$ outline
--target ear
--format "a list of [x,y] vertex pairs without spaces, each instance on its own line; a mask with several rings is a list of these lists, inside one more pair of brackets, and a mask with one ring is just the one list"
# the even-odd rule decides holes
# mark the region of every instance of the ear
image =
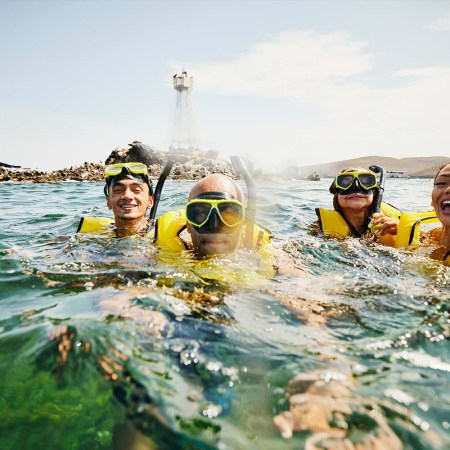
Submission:
[[111,201],[110,203],[109,195],[106,199],[106,203],[109,210],[113,209],[112,208]]

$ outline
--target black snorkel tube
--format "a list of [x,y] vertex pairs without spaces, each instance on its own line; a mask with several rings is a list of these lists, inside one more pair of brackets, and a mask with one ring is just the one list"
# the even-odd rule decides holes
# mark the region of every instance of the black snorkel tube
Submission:
[[152,207],[150,211],[149,219],[149,223],[151,226],[154,225],[155,217],[161,194],[162,189],[165,182],[175,162],[173,159],[169,159],[165,164],[158,180],[154,193],[154,201]]
[[386,174],[386,170],[383,168],[377,165],[371,165],[370,167],[369,165],[369,170],[373,171],[375,173],[380,173],[379,189],[375,199],[374,200],[374,213],[379,213],[381,208],[382,199],[384,191],[385,178]]
[[183,163],[188,160],[188,157],[184,155],[171,155],[169,152],[169,158],[165,164],[163,168],[157,183],[154,193],[154,201],[150,212],[148,221],[150,228],[154,227],[156,214],[161,194],[162,189],[167,178],[170,173],[173,166],[176,162]]
[[246,219],[247,223],[245,230],[244,246],[249,249],[253,248],[253,232],[255,220],[256,210],[256,189],[254,181],[250,174],[248,169],[240,157],[236,155],[229,157],[236,171],[241,175],[245,182],[247,187],[247,198],[248,196],[246,211]]

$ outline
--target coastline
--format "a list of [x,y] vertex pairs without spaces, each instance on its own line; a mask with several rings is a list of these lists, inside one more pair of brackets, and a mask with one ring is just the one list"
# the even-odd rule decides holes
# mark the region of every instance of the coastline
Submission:
[[[104,180],[104,170],[106,165],[121,162],[141,161],[147,165],[150,177],[154,180],[158,178],[169,156],[168,152],[161,152],[135,140],[128,149],[117,148],[109,155],[104,164],[85,162],[79,166],[49,171],[44,171],[19,167],[0,163],[0,182],[51,183],[66,181],[96,181],[100,182]],[[254,178],[258,180],[277,179],[307,179],[309,174],[316,172],[320,174],[320,178],[331,178],[343,168],[352,166],[367,167],[372,164],[377,164],[389,171],[404,171],[406,176],[401,178],[433,178],[439,167],[450,162],[450,158],[442,157],[404,158],[400,159],[375,156],[370,156],[355,159],[300,167],[293,165],[275,173],[271,173],[255,170],[251,161],[245,161]],[[239,178],[231,163],[221,158],[216,154],[198,152],[183,158],[183,162],[176,162],[168,178],[174,180],[198,180],[211,173],[220,173],[235,178]]]

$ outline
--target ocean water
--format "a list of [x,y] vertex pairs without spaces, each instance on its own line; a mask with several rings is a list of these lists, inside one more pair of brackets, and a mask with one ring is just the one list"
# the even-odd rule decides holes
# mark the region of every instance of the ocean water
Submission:
[[[89,449],[136,448],[303,449],[311,435],[306,431],[295,432],[292,438],[285,440],[271,422],[275,415],[289,408],[287,385],[298,374],[352,373],[355,382],[348,401],[355,413],[346,423],[361,438],[372,430],[367,404],[379,409],[406,449],[441,449],[450,447],[449,339],[450,268],[421,256],[353,239],[338,242],[308,235],[308,225],[315,220],[314,207],[331,207],[330,181],[285,181],[258,182],[257,219],[275,233],[274,245],[289,256],[290,263],[302,269],[303,275],[289,273],[270,278],[253,254],[243,251],[236,257],[204,263],[189,258],[160,253],[145,239],[115,239],[75,234],[81,215],[109,216],[100,183],[21,184],[1,183],[0,205],[0,449]],[[406,211],[429,208],[432,180],[387,179],[385,200]],[[182,207],[192,182],[166,182],[158,213]]]

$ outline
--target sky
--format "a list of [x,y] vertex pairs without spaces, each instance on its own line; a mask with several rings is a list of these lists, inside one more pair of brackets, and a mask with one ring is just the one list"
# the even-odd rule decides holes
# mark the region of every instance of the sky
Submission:
[[89,1],[0,0],[0,162],[45,170],[59,169],[89,162],[104,162],[112,150],[137,140],[166,152],[172,141],[177,94],[172,86],[172,75],[184,68],[194,77],[192,104],[195,118],[197,143],[204,150],[216,149],[223,158],[236,154],[250,158],[261,169],[298,165],[303,166],[374,155],[396,157],[450,156],[450,1],[417,0],[399,1],[380,0],[202,1]]

